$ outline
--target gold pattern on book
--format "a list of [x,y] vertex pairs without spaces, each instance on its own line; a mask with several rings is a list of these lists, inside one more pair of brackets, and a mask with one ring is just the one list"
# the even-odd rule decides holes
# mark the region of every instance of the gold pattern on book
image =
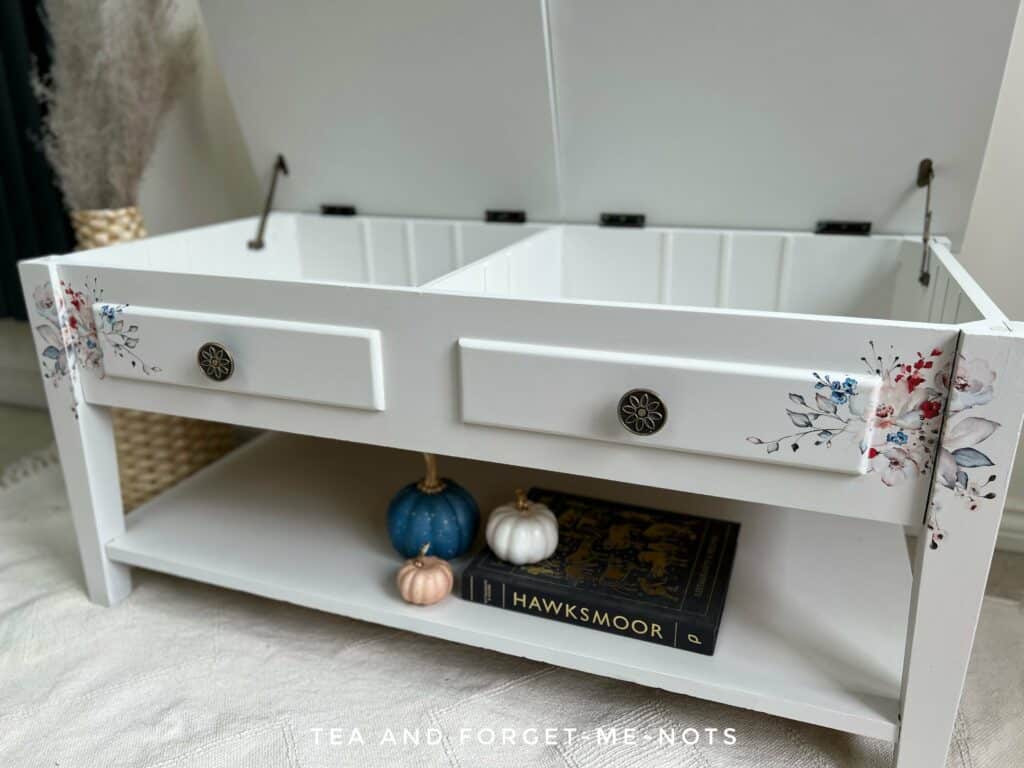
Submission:
[[[531,576],[545,578],[583,588],[597,589],[607,594],[644,601],[649,606],[660,605],[677,609],[685,595],[689,572],[697,555],[696,546],[707,523],[703,520],[683,517],[671,522],[642,510],[628,510],[619,513],[615,524],[607,525],[611,510],[598,501],[561,497],[556,504],[560,535],[559,545],[555,554],[547,560],[519,569]],[[555,504],[556,499],[537,499],[544,503]]]

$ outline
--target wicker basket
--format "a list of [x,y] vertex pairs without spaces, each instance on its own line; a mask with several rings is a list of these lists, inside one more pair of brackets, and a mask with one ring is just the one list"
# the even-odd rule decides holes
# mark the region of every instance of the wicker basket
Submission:
[[142,238],[147,235],[141,213],[135,205],[127,208],[82,210],[71,212],[70,216],[77,243],[77,250],[84,250]]
[[[235,429],[228,425],[161,414],[123,409],[112,409],[122,498],[126,512],[231,451],[238,443]],[[117,209],[74,211],[71,216],[79,251],[145,237],[146,232],[140,212],[135,206]]]

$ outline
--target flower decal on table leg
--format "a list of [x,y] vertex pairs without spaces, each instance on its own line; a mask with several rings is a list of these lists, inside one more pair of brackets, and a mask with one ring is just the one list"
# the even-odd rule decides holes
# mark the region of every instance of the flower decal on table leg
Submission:
[[846,376],[834,378],[816,372],[812,374],[813,391],[806,394],[789,393],[790,406],[785,411],[796,431],[774,438],[748,437],[748,442],[764,447],[766,453],[774,453],[784,446],[795,452],[808,445],[819,448],[831,448],[835,439],[843,435],[865,432],[872,438],[858,447],[869,459],[869,472],[876,473],[887,487],[928,472],[938,439],[945,389],[943,381],[936,376],[936,364],[942,356],[941,350],[933,349],[927,355],[920,353],[910,360],[904,360],[890,348],[888,354],[880,354],[873,342],[869,342],[869,353],[859,359],[868,374],[881,379],[877,402],[872,406],[870,395],[864,394],[856,378]]
[[[871,441],[859,447],[869,460],[869,469],[888,487],[929,473],[934,466],[935,487],[926,523],[930,549],[937,549],[947,536],[938,519],[952,498],[972,512],[983,502],[997,498],[992,486],[998,475],[991,470],[996,464],[985,451],[984,443],[1001,428],[1001,424],[977,412],[994,401],[996,375],[987,361],[958,354],[955,360],[942,365],[943,352],[937,348],[906,361],[891,350],[885,355],[879,354],[873,341],[869,343],[870,353],[860,359],[869,374],[882,380],[873,410],[853,377],[833,378],[813,372],[813,394],[790,393],[786,413],[796,431],[771,439],[752,436],[746,440],[774,454],[784,445],[794,452],[811,443],[817,447],[830,448],[835,438],[845,433],[866,431]],[[948,414],[940,441],[943,407],[948,392]]]
[[[126,305],[100,304],[98,324],[93,312],[94,305],[102,301],[102,291],[94,277],[79,290],[60,280],[58,291],[54,291],[50,282],[37,285],[33,291],[33,302],[36,315],[42,320],[33,328],[44,343],[41,355],[41,365],[44,378],[56,388],[66,381],[72,382],[80,369],[90,370],[103,378],[103,353],[100,343],[101,338],[117,357],[129,359],[133,367],[140,367],[147,375],[161,371],[159,367],[149,365],[134,351],[139,343],[138,325],[127,325],[121,316]],[[77,414],[77,404],[72,386],[72,410]]]
[[927,525],[931,538],[929,547],[936,550],[946,535],[939,523],[939,518],[946,500],[951,497],[971,511],[976,510],[981,502],[996,499],[996,494],[990,487],[999,476],[991,469],[995,464],[981,445],[1001,428],[1001,424],[978,414],[977,410],[989,404],[995,399],[995,373],[986,361],[980,358],[969,358],[961,354],[939,373],[939,378],[949,389],[949,412],[936,464],[935,492],[929,507]]
[[33,302],[36,313],[44,322],[35,326],[34,330],[44,342],[44,347],[41,353],[41,365],[44,379],[56,387],[69,373],[67,350],[57,304],[49,282],[36,286],[33,292]]

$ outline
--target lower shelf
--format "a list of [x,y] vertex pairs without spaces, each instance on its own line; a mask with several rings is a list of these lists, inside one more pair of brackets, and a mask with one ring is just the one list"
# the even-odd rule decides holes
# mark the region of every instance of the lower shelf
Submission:
[[112,560],[428,635],[877,738],[895,740],[911,578],[902,528],[891,525],[708,498],[467,460],[445,459],[441,468],[473,492],[485,512],[511,497],[512,488],[535,485],[740,521],[743,526],[716,654],[708,657],[462,601],[456,594],[437,606],[422,608],[404,604],[394,587],[394,575],[402,560],[388,544],[384,521],[387,500],[399,487],[421,475],[421,459],[416,453],[273,433],[253,442],[130,514],[126,533],[106,545]]

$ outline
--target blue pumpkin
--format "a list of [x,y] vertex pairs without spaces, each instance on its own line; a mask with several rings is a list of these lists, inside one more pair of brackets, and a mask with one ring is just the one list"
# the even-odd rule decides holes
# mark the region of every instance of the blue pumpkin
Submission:
[[414,557],[426,543],[432,555],[445,559],[452,559],[468,551],[474,540],[479,526],[479,509],[473,497],[463,488],[449,479],[439,479],[435,458],[429,454],[424,454],[427,466],[427,475],[422,481],[409,484],[400,490],[390,502],[388,510],[388,530],[392,545],[403,557]]

